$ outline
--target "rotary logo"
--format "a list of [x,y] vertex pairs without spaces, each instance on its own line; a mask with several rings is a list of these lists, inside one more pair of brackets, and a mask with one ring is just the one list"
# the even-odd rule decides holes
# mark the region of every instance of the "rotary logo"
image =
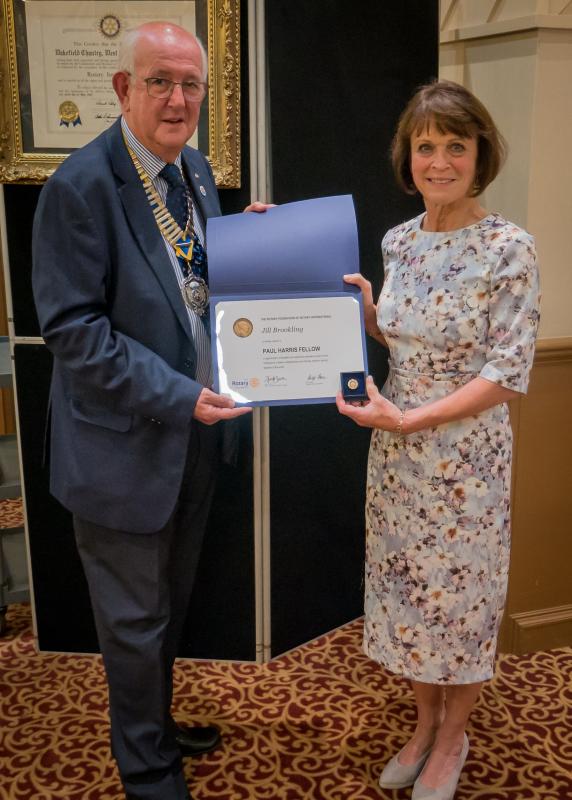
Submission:
[[102,34],[108,38],[114,38],[119,34],[121,27],[121,23],[118,17],[112,14],[107,14],[100,19],[99,28]]
[[256,377],[254,377],[249,380],[249,384],[251,388],[258,388],[260,385],[260,379]]

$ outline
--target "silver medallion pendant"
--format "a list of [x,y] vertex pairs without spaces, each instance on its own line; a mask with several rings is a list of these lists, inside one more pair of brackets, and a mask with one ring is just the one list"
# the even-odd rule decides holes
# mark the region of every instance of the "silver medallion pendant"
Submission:
[[203,316],[206,312],[208,307],[209,295],[208,285],[204,279],[194,274],[191,274],[185,278],[182,284],[182,292],[185,303],[196,315]]

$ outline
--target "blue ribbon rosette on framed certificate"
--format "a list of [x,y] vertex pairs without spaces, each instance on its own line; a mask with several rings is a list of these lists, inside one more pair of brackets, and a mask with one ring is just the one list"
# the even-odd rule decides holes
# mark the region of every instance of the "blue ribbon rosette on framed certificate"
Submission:
[[344,195],[307,200],[276,206],[263,213],[243,213],[209,219],[207,225],[209,269],[211,337],[216,391],[232,397],[238,404],[265,405],[333,402],[340,387],[340,375],[352,373],[352,386],[358,376],[368,374],[362,299],[359,289],[343,282],[343,274],[359,272],[359,254],[356,218],[352,196]]

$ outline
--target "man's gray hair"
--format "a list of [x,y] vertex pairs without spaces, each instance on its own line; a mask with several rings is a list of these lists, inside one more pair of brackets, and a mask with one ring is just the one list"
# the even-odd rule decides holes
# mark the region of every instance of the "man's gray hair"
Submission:
[[[118,71],[128,73],[134,76],[135,66],[135,49],[140,37],[146,34],[139,27],[127,30],[120,44],[119,53]],[[206,82],[208,73],[208,59],[206,51],[200,39],[195,35],[201,54],[202,64],[202,80]]]

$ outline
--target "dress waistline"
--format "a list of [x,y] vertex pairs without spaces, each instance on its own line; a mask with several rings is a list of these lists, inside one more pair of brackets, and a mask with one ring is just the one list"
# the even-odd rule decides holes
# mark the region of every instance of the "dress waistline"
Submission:
[[406,370],[395,366],[389,363],[389,371],[401,377],[411,380],[427,379],[433,381],[458,382],[464,383],[479,376],[479,372],[425,372],[410,370]]

